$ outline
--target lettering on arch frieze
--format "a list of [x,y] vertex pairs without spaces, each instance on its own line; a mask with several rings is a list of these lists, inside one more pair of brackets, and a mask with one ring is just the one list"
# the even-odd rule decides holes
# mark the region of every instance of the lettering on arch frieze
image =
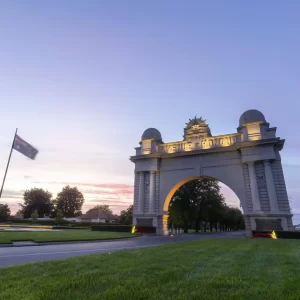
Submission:
[[209,149],[219,147],[226,147],[230,146],[234,144],[240,140],[240,135],[229,135],[231,136],[209,137],[205,138],[193,137],[188,141],[184,141],[175,143],[164,144],[159,146],[158,149],[160,153],[172,153],[197,150],[205,149]]

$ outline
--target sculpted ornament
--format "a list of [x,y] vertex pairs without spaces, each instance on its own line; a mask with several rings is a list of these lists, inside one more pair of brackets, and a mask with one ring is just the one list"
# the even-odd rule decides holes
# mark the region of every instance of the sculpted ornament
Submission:
[[189,122],[184,124],[186,124],[186,129],[189,129],[195,126],[207,126],[206,121],[207,120],[202,119],[202,117],[197,118],[197,117],[196,115],[193,119],[189,119]]
[[201,117],[197,118],[197,116],[194,117],[196,118],[190,119],[189,118],[189,122],[185,123],[186,125],[186,127],[184,129],[184,138],[185,140],[188,138],[190,139],[197,136],[208,137],[212,136],[211,135],[211,132],[209,127],[205,120]]

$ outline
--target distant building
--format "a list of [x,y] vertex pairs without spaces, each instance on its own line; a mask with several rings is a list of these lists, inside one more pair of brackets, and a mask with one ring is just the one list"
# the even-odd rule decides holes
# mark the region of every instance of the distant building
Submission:
[[295,226],[295,230],[300,230],[300,224],[296,225]]
[[114,223],[117,221],[118,217],[119,216],[109,213],[111,212],[102,211],[98,209],[96,209],[89,211],[89,212],[78,217],[77,220],[80,222],[102,223]]

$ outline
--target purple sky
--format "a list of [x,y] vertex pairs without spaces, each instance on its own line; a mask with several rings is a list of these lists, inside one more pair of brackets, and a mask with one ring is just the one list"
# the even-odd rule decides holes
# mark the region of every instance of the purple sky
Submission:
[[[84,209],[99,203],[110,204],[116,212],[132,203],[133,165],[128,158],[134,152],[144,128],[155,127],[161,131],[165,142],[181,140],[185,122],[196,115],[206,118],[214,135],[236,132],[240,115],[247,109],[255,108],[262,111],[270,125],[278,127],[277,134],[287,140],[282,155],[288,193],[291,199],[296,224],[300,223],[299,182],[300,163],[299,152],[300,106],[299,102],[300,86],[300,34],[299,1],[175,1],[74,1],[9,0],[0,3],[0,170],[4,171],[15,128],[19,127],[19,135],[41,151],[34,162],[14,151],[2,200],[10,205],[15,212],[25,189],[36,186],[48,189],[55,195],[66,183],[75,184],[83,191],[87,200]],[[233,193],[224,189],[228,203],[238,203]]]

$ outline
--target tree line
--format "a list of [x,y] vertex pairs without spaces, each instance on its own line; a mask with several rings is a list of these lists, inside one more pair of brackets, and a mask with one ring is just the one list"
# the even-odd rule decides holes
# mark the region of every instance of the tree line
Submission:
[[[16,215],[26,219],[28,218],[32,218],[34,219],[47,217],[54,218],[62,218],[66,217],[67,218],[80,216],[82,213],[82,207],[84,203],[84,198],[83,194],[79,191],[77,187],[71,187],[67,185],[58,193],[57,197],[53,200],[53,194],[47,190],[40,188],[32,188],[25,191],[23,195],[24,203],[19,203],[20,208]],[[0,220],[4,221],[8,219],[10,215],[10,207],[6,204],[0,204]]]
[[[235,230],[244,229],[244,221],[242,213],[238,208],[232,208],[227,206],[217,181],[212,179],[204,179],[191,181],[180,187],[173,196],[169,206],[169,227],[179,228],[183,228],[186,233],[189,229],[193,229],[197,232],[200,230],[204,231],[209,230]],[[20,209],[17,214],[25,219],[30,218],[33,220],[46,217],[55,218],[58,222],[64,218],[79,217],[82,213],[82,207],[84,203],[84,197],[77,187],[71,187],[67,184],[57,196],[54,200],[53,195],[49,191],[39,188],[32,188],[24,192],[24,204],[19,203]],[[120,215],[118,216],[117,223],[127,225],[132,225],[133,204],[126,209],[121,211]],[[6,221],[10,215],[10,207],[6,204],[0,204],[0,221]],[[114,214],[108,205],[97,205],[85,212],[88,214],[94,210],[100,210],[112,215]]]
[[194,229],[197,233],[199,230],[206,231],[209,229],[211,232],[213,229],[223,231],[245,229],[244,221],[242,213],[238,208],[232,208],[227,206],[224,198],[220,191],[220,187],[217,180],[211,179],[203,179],[201,180],[194,180],[187,183],[180,187],[175,193],[170,203],[169,210],[169,227],[179,228],[183,228],[185,233],[190,229]]
[[[77,187],[71,187],[67,185],[58,193],[57,197],[53,200],[53,194],[47,190],[40,188],[32,188],[25,191],[23,195],[24,203],[19,203],[20,208],[16,214],[16,216],[26,219],[31,218],[33,222],[40,218],[49,217],[55,219],[59,224],[63,218],[70,218],[82,215],[82,207],[84,203],[84,197]],[[117,223],[127,225],[131,225],[132,221],[133,205],[131,205],[126,209],[121,211],[120,215],[118,216]],[[113,217],[113,212],[108,205],[97,205],[85,211],[87,215],[95,210],[104,212]],[[11,214],[10,207],[6,204],[0,204],[0,221],[7,221]]]

